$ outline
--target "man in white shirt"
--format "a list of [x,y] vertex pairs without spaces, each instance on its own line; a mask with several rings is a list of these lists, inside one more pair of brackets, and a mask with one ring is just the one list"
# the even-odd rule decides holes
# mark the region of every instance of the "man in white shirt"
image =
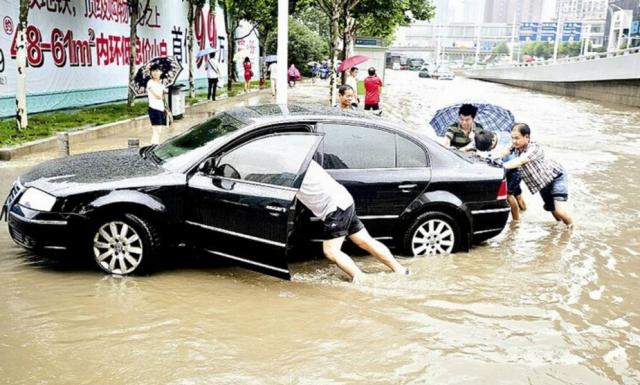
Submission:
[[408,269],[401,266],[385,245],[371,237],[356,214],[353,199],[345,187],[337,182],[319,165],[313,160],[307,171],[300,188],[296,195],[299,201],[323,221],[323,233],[324,237],[323,248],[324,255],[331,261],[337,264],[350,278],[355,283],[359,283],[364,275],[351,258],[340,249],[346,237],[359,247],[368,252],[395,272],[406,276],[410,273]]
[[269,66],[271,89],[272,94],[274,97],[276,92],[277,72],[277,62],[272,62]]
[[357,67],[352,67],[349,72],[348,76],[346,78],[345,84],[350,86],[353,90],[354,94],[354,101],[356,104],[356,108],[359,103],[359,98],[357,92],[358,91],[357,80],[358,73],[359,71]]
[[218,65],[215,59],[215,53],[210,53],[205,64],[205,68],[208,80],[208,99],[215,100],[216,93],[220,70]]

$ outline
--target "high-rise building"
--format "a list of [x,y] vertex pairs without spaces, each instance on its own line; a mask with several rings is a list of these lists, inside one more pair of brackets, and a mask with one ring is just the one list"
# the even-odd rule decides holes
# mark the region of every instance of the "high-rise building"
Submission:
[[484,22],[491,23],[513,23],[514,17],[516,22],[538,22],[542,21],[542,12],[544,4],[547,0],[486,0],[484,11]]
[[556,13],[557,17],[563,20],[581,21],[586,19],[597,20],[602,20],[606,19],[607,6],[608,0],[556,0]]

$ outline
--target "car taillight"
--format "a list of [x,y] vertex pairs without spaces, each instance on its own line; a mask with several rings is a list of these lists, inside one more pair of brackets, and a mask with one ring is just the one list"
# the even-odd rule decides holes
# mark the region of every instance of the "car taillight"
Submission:
[[497,198],[495,199],[499,200],[506,199],[507,197],[507,186],[506,179],[503,179],[501,183],[497,194]]

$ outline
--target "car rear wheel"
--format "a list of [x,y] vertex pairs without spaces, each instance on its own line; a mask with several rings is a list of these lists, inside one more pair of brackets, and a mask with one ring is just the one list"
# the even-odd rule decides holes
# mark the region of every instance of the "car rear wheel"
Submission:
[[150,263],[159,248],[159,237],[155,228],[152,224],[133,214],[122,214],[124,215],[99,221],[92,232],[91,237],[91,245],[96,263],[102,270],[110,274],[124,275],[143,272]]
[[404,236],[403,245],[403,250],[406,254],[415,256],[424,255],[447,254],[456,250],[460,239],[459,227],[455,220],[450,216],[444,213],[438,212],[426,212],[417,217],[408,228]]

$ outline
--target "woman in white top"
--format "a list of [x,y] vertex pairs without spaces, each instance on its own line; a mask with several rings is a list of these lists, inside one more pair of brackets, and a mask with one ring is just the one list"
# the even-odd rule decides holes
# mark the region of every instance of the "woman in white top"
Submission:
[[164,100],[164,96],[167,91],[165,86],[160,81],[161,70],[159,65],[155,64],[151,66],[150,71],[151,78],[146,85],[149,102],[149,107],[148,112],[152,128],[151,144],[159,144],[161,131],[164,126],[166,126],[166,121]]

